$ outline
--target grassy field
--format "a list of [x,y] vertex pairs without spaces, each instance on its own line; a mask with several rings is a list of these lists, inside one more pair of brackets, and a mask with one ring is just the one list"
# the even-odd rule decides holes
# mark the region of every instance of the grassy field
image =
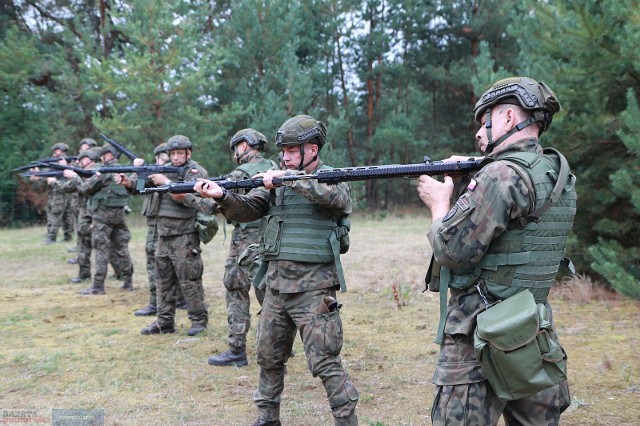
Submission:
[[[221,231],[204,249],[204,283],[210,318],[208,333],[193,339],[186,335],[189,324],[185,311],[178,311],[176,335],[142,336],[139,330],[152,320],[133,316],[133,311],[149,302],[143,253],[146,228],[134,217],[130,250],[135,261],[134,292],[120,291],[121,282],[109,278],[106,296],[79,296],[81,286],[70,284],[68,279],[78,274],[76,265],[67,265],[69,242],[43,246],[44,227],[0,231],[0,411],[10,409],[36,409],[47,414],[49,409],[104,409],[107,425],[250,425],[256,417],[251,397],[257,383],[258,369],[255,362],[255,342],[250,338],[248,348],[250,363],[246,368],[215,368],[206,364],[207,356],[226,349],[226,313],[221,279],[228,248]],[[360,393],[359,416],[362,425],[427,425],[434,388],[430,382],[438,348],[433,342],[438,315],[437,294],[422,291],[430,251],[426,238],[428,219],[406,215],[376,220],[354,217],[350,252],[343,257],[349,291],[340,297],[345,335],[343,361]],[[640,419],[640,303],[612,296],[584,278],[560,284],[552,300],[556,324],[563,344],[569,355],[569,375],[573,404],[563,417],[564,425],[633,425]],[[333,425],[322,385],[308,373],[300,340],[295,343],[296,356],[289,361],[281,418],[286,425]],[[252,300],[252,313],[257,314],[258,303]]]

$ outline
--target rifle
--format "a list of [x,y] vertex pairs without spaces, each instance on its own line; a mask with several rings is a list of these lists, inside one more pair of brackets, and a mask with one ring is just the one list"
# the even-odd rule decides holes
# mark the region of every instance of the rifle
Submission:
[[24,177],[63,177],[63,172],[59,170],[52,170],[48,171],[28,172],[20,173],[19,176]]
[[[85,177],[89,177],[95,175],[96,173],[107,174],[126,173],[124,174],[137,173],[138,178],[135,190],[144,193],[145,185],[147,178],[153,174],[178,174],[178,176],[186,176],[192,168],[184,166],[179,167],[166,165],[117,166],[107,166],[91,169],[86,169],[70,166],[56,164],[48,166],[58,170],[71,170],[75,172],[80,176]],[[226,178],[224,175],[210,179],[213,180],[221,180]]]
[[118,152],[123,154],[131,160],[133,161],[134,159],[139,158],[139,157],[129,150],[124,146],[116,141],[108,137],[102,133],[99,133],[99,136],[114,147]]
[[[390,165],[355,167],[337,168],[320,170],[315,174],[292,175],[272,179],[276,186],[288,181],[311,180],[316,180],[321,183],[334,185],[343,182],[396,178],[415,178],[421,175],[466,175],[481,169],[486,164],[480,159],[471,159],[463,161],[454,161],[450,162],[440,161],[432,161],[425,156],[425,162],[421,163],[401,165]],[[176,193],[193,193],[194,182],[182,182],[154,187],[144,188],[140,193],[163,193],[167,192]],[[215,181],[219,186],[226,189],[250,189],[264,186],[262,178],[257,179],[225,180]]]
[[76,161],[78,158],[78,156],[64,156],[62,157],[53,157],[32,161],[27,165],[12,169],[13,172],[27,170],[40,166],[43,167],[49,167],[49,163],[56,163],[63,159],[68,162]]

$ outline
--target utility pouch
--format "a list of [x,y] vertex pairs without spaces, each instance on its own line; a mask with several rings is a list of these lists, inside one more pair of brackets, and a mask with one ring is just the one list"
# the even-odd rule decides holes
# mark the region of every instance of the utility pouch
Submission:
[[474,346],[476,357],[480,363],[489,383],[501,401],[508,401],[522,399],[548,388],[566,379],[566,356],[561,346],[550,337],[552,326],[544,304],[536,304],[531,292],[527,289],[492,306],[477,316],[477,325],[474,336]]
[[200,240],[204,245],[211,241],[216,234],[219,228],[218,224],[214,215],[209,215],[197,210],[196,215],[195,227]]
[[337,223],[338,227],[334,231],[338,240],[340,244],[340,254],[344,254],[348,252],[350,245],[349,233],[350,231],[351,223],[347,216],[344,216],[339,219]]
[[270,215],[263,217],[260,226],[260,232],[259,253],[263,256],[275,256],[279,255],[283,223],[283,220],[277,216]]

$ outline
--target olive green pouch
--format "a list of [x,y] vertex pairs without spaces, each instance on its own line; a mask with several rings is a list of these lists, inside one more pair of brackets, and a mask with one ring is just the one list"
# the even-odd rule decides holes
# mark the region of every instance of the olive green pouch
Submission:
[[282,234],[283,220],[277,216],[271,215],[262,217],[259,233],[261,235],[259,243],[259,254],[265,256],[275,256],[279,255],[281,238]]
[[196,215],[195,228],[198,234],[200,241],[204,244],[210,242],[217,233],[219,226],[216,219],[214,215],[211,215],[198,211],[197,210]]
[[474,346],[476,355],[490,384],[498,397],[503,401],[517,400],[532,395],[566,379],[566,356],[561,346],[549,337],[552,328],[545,305],[536,303],[530,291],[524,290],[511,297],[494,305],[478,315],[474,339]]

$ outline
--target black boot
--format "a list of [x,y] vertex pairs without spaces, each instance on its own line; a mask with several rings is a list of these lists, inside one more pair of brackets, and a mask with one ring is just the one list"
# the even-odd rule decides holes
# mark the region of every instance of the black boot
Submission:
[[123,285],[121,288],[122,290],[131,291],[133,290],[132,280],[130,276],[129,278],[125,278],[124,281]]
[[93,287],[86,288],[80,291],[81,296],[82,295],[104,295],[105,293],[105,288],[95,287],[91,286]]
[[150,304],[145,307],[137,310],[134,313],[135,316],[155,316],[157,313],[157,307],[154,305]]
[[145,335],[160,334],[164,334],[175,333],[175,327],[173,324],[163,325],[159,324],[156,320],[141,330],[141,334]]
[[246,352],[243,350],[240,352],[236,352],[230,349],[229,349],[218,355],[208,357],[208,364],[216,366],[230,366],[243,367],[248,365],[248,361],[246,356]]
[[206,325],[201,324],[197,323],[192,323],[192,326],[189,328],[188,333],[189,336],[195,336],[200,333],[206,331]]
[[71,279],[70,278],[71,283],[77,284],[87,280],[91,278],[89,277],[82,277],[78,276]]

